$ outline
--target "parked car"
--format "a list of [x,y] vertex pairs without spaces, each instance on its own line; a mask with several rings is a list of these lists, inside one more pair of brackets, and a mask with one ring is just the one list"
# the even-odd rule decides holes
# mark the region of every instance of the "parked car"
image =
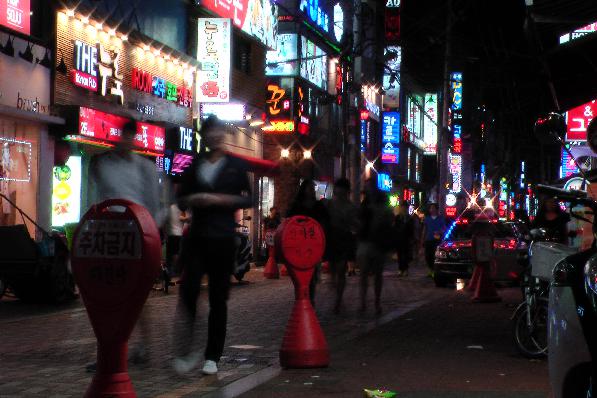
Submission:
[[[457,279],[467,279],[471,277],[474,265],[472,258],[472,237],[471,226],[474,219],[466,218],[460,218],[453,222],[446,233],[442,241],[436,250],[434,266],[434,279],[436,286],[443,287]],[[495,260],[492,265],[491,276],[493,280],[502,281],[518,281],[524,267],[520,259],[527,255],[528,243],[524,227],[516,222],[504,222],[494,219],[490,221],[494,226],[494,252]]]

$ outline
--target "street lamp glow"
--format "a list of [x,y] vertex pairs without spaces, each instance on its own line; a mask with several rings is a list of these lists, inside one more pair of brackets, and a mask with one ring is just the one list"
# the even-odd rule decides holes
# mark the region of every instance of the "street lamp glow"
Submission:
[[287,149],[282,149],[281,152],[281,157],[284,158],[288,158],[290,154],[290,151]]
[[305,159],[311,159],[312,155],[312,152],[309,150],[305,150],[303,153],[304,160]]

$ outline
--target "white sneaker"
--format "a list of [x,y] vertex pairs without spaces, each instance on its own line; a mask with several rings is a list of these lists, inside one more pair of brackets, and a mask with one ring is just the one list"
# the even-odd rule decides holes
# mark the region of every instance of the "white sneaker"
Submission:
[[173,362],[173,367],[176,372],[181,375],[188,373],[194,368],[196,367],[200,359],[200,353],[191,353],[184,357],[176,357]]
[[210,360],[206,360],[205,362],[202,370],[203,374],[208,375],[213,375],[217,373],[218,372],[217,363],[214,361]]

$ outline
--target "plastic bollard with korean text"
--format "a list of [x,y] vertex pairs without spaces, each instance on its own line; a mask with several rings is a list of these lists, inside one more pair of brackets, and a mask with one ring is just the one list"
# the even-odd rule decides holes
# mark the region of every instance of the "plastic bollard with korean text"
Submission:
[[275,230],[271,229],[265,231],[265,240],[268,250],[268,259],[264,268],[264,277],[268,279],[279,279],[280,275],[278,265],[276,261],[276,257],[274,241]]
[[286,220],[278,229],[275,237],[276,251],[280,257],[281,261],[285,263],[295,287],[295,302],[285,333],[279,355],[281,365],[285,368],[310,368],[325,367],[329,365],[329,351],[326,340],[309,298],[309,285],[316,265],[321,261],[325,247],[325,234],[320,224],[312,218],[303,216],[295,216]]
[[85,397],[136,397],[128,372],[127,363],[127,342],[138,318],[160,268],[161,244],[158,229],[151,215],[144,207],[127,200],[115,199],[105,201],[92,207],[83,217],[74,235],[72,257],[73,273],[97,340],[97,371],[86,393]]

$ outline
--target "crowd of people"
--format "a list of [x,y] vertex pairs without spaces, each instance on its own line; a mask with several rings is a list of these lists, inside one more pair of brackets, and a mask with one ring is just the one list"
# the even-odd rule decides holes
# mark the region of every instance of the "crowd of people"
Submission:
[[[177,312],[178,326],[174,331],[176,346],[181,348],[173,362],[174,369],[181,374],[189,372],[204,358],[203,374],[215,374],[224,348],[227,326],[227,303],[235,258],[235,215],[238,210],[252,207],[252,197],[246,162],[224,152],[225,127],[215,118],[211,117],[202,123],[201,135],[206,148],[197,156],[183,174],[171,201],[160,198],[157,172],[152,162],[132,152],[135,124],[125,126],[121,140],[114,150],[95,156],[91,163],[90,175],[94,203],[113,198],[125,198],[148,208],[163,233],[166,243],[166,274],[181,273]],[[341,312],[347,275],[355,275],[357,267],[360,271],[360,311],[366,311],[369,276],[374,278],[374,302],[376,314],[381,313],[381,298],[384,268],[391,253],[396,253],[399,264],[398,276],[407,277],[411,261],[418,258],[419,249],[424,247],[428,266],[433,267],[432,255],[446,227],[445,222],[438,214],[436,205],[429,205],[429,216],[422,221],[417,213],[409,214],[409,203],[402,202],[395,216],[385,196],[371,180],[366,182],[360,205],[350,201],[351,186],[347,178],[335,181],[332,199],[317,199],[314,180],[303,179],[285,216],[303,215],[311,217],[320,223],[326,235],[326,249],[322,260],[329,263],[336,297],[333,312]],[[194,350],[193,340],[198,300],[202,279],[207,274],[209,309],[206,347],[203,354]],[[130,352],[132,361],[147,361],[150,331],[148,311],[144,311],[139,322],[142,342]],[[263,223],[264,229],[273,230],[281,224],[281,216],[275,207]],[[310,298],[314,305],[321,266],[319,264],[310,283]],[[94,372],[96,364],[89,364],[87,369]],[[172,204],[160,208],[163,202]]]

